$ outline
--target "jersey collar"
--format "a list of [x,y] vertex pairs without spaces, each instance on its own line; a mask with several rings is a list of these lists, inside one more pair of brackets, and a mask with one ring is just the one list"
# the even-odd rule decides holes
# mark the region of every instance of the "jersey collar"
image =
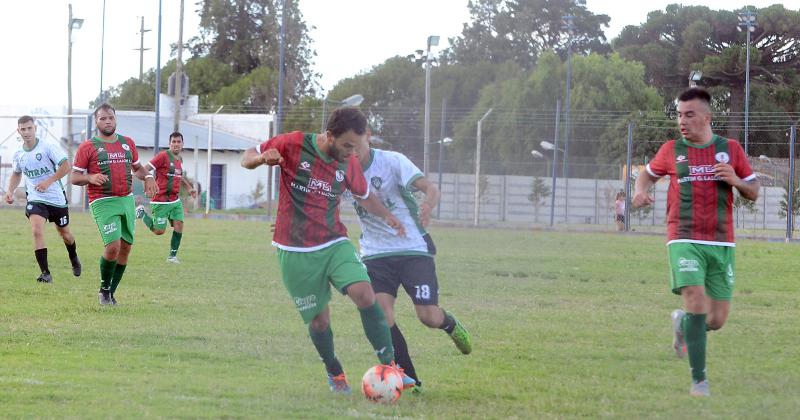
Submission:
[[315,151],[315,153],[327,163],[331,163],[334,159],[323,152],[319,149],[317,142],[317,134],[312,134],[310,140]]
[[25,152],[29,152],[35,149],[38,145],[40,140],[39,140],[37,136],[35,139],[35,142],[32,148],[29,149],[25,148],[25,145],[23,141],[23,149]]
[[370,149],[370,156],[369,160],[366,165],[363,166],[362,169],[363,172],[366,172],[374,161],[375,154],[375,150],[371,148]]
[[92,139],[98,141],[109,144],[117,142],[120,138],[122,136],[117,133],[115,133],[115,137],[116,136],[114,140],[105,140],[100,138],[96,136],[93,136]]
[[719,140],[723,138],[715,134],[712,134],[712,140],[707,143],[703,145],[697,145],[694,143],[688,140],[684,137],[681,137],[681,140],[686,146],[698,149],[704,149],[710,147],[710,146],[715,144]]

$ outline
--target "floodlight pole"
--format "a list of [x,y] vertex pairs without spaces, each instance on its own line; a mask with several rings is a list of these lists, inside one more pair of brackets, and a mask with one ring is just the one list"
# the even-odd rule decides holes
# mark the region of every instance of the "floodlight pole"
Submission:
[[437,36],[429,36],[427,39],[426,58],[425,89],[425,100],[424,123],[424,136],[423,159],[423,173],[426,177],[429,172],[430,150],[430,97],[431,63],[430,51],[432,46],[438,45],[439,37]]
[[626,192],[625,203],[624,226],[625,232],[629,231],[630,225],[630,216],[631,194],[632,166],[633,131],[633,124],[629,122],[628,127],[627,149],[626,156],[626,177],[625,188]]
[[159,142],[160,120],[160,95],[161,73],[161,51],[162,17],[162,1],[159,0],[159,8],[157,34],[157,54],[155,90],[155,107],[154,152],[154,156],[159,153]]
[[565,140],[563,152],[563,176],[565,179],[565,223],[569,224],[569,208],[568,201],[569,193],[568,160],[568,149],[571,132],[571,90],[572,68],[572,52],[573,34],[575,30],[574,15],[563,16],[566,23],[564,27],[568,32],[567,65],[566,88],[565,101],[566,99],[565,132]]
[[792,240],[794,227],[794,215],[795,209],[794,202],[795,200],[794,195],[795,189],[794,185],[795,163],[795,148],[797,129],[797,125],[792,125],[790,130],[789,165],[789,172],[787,178],[787,216],[786,239],[787,242]]
[[477,123],[476,155],[475,166],[475,180],[474,203],[474,225],[476,228],[479,224],[479,215],[480,205],[479,201],[480,197],[480,192],[479,188],[480,180],[481,147],[481,140],[482,124],[485,119],[490,115],[494,108],[490,108]]
[[552,167],[552,185],[550,217],[550,227],[554,227],[554,217],[555,201],[557,182],[557,161],[556,156],[558,148],[559,128],[561,103],[560,99],[556,99],[556,117],[555,124],[554,145]]
[[750,87],[750,52],[751,34],[754,30],[756,25],[756,14],[752,13],[749,8],[744,12],[740,12],[738,16],[740,21],[739,26],[744,27],[746,31],[746,58],[745,91],[744,140],[744,150],[746,155],[748,155],[749,147],[749,109]]

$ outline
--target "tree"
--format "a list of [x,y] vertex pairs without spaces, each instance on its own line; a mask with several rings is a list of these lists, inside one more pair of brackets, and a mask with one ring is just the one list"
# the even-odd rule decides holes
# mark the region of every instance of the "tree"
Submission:
[[[701,6],[684,6],[673,4],[664,9],[651,12],[646,22],[639,26],[627,26],[612,45],[625,58],[640,61],[645,64],[648,83],[658,88],[664,97],[671,101],[686,84],[687,77],[692,70],[703,70],[702,86],[725,88],[719,98],[725,99],[719,111],[739,113],[743,111],[746,64],[746,32],[737,32],[737,11],[714,10]],[[782,5],[777,4],[758,10],[758,25],[752,35],[750,77],[754,88],[752,94],[764,97],[768,102],[777,103],[786,111],[796,112],[798,108],[798,73],[800,69],[800,11],[788,10]],[[729,126],[728,137],[738,138],[741,125],[737,123]]]
[[607,15],[594,15],[586,7],[570,0],[475,0],[468,2],[472,22],[465,24],[461,36],[451,40],[451,51],[446,52],[445,56],[448,60],[464,64],[472,64],[484,61],[489,61],[498,64],[511,60],[526,69],[532,69],[542,52],[555,50],[565,53],[569,35],[564,27],[563,17],[567,15],[575,16],[574,23],[576,28],[573,35],[573,50],[584,53],[595,52],[605,53],[611,51],[600,26],[607,26],[610,19]]
[[527,197],[534,207],[534,223],[538,222],[538,218],[540,206],[545,203],[545,199],[549,197],[551,192],[550,188],[541,177],[534,177],[531,186],[530,192]]
[[[778,211],[779,217],[786,218],[788,214],[788,186],[783,186],[784,190],[783,195],[778,205],[779,206]],[[793,193],[792,200],[792,214],[796,216],[800,215],[800,187],[796,187]]]
[[[277,68],[279,61],[281,11],[280,7],[283,0],[203,0],[200,4],[200,35],[189,40],[190,49],[195,57],[209,56],[231,67],[235,74],[245,75],[260,67]],[[316,53],[311,49],[307,26],[299,10],[298,0],[286,0],[285,33],[286,37],[285,60],[286,77],[285,81],[288,103],[293,103],[302,95],[315,92],[313,81],[316,76],[310,69],[312,60]],[[275,99],[274,95],[268,98],[257,96],[249,99],[253,105],[273,107]],[[275,85],[271,89],[278,90]]]

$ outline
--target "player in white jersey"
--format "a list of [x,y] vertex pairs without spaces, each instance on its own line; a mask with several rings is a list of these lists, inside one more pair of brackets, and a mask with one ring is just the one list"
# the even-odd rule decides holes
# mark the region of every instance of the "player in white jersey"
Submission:
[[75,240],[68,227],[69,221],[68,204],[61,180],[70,170],[71,165],[65,153],[58,144],[41,140],[36,137],[36,129],[33,117],[25,116],[18,119],[18,132],[23,140],[23,145],[13,156],[13,170],[4,200],[9,204],[14,204],[14,193],[21,182],[24,173],[27,202],[25,213],[31,223],[35,256],[41,271],[37,281],[47,283],[52,282],[52,276],[49,270],[46,245],[44,239],[44,226],[47,221],[53,222],[67,249],[73,273],[76,277],[81,275],[81,265],[76,252]]
[[[392,335],[396,362],[403,368],[405,373],[416,381],[414,391],[421,392],[421,385],[408,351],[404,336],[395,322],[394,309],[398,288],[402,285],[414,304],[418,319],[426,326],[444,330],[451,338],[462,353],[468,354],[472,351],[471,335],[454,316],[438,306],[439,288],[435,270],[434,256],[436,252],[432,239],[425,229],[429,223],[431,213],[438,203],[440,192],[405,155],[395,152],[370,148],[369,141],[365,140],[358,145],[356,151],[371,191],[377,195],[394,216],[404,224],[406,237],[396,236],[395,230],[354,202],[362,231],[359,241],[361,258],[367,268],[377,299],[385,314]],[[426,197],[419,206],[413,191],[421,191]]]

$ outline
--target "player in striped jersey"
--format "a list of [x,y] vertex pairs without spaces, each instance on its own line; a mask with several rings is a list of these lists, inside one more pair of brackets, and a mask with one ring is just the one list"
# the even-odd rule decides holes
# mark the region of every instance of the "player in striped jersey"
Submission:
[[329,386],[333,392],[350,393],[351,389],[335,352],[330,320],[331,285],[351,299],[358,308],[365,333],[382,364],[394,364],[394,353],[390,332],[383,312],[377,302],[365,266],[360,260],[339,217],[340,196],[347,190],[362,200],[361,204],[371,213],[382,218],[401,235],[405,234],[402,223],[387,210],[370,190],[357,159],[353,153],[356,146],[366,136],[366,117],[355,107],[344,107],[335,110],[330,116],[326,132],[322,134],[295,132],[279,135],[245,152],[241,166],[252,170],[262,165],[280,165],[280,191],[277,215],[272,245],[276,246],[283,282],[308,328],[311,339],[326,368]]
[[100,289],[98,293],[100,305],[116,305],[115,293],[128,263],[128,257],[134,240],[135,220],[135,206],[132,191],[133,175],[144,181],[146,195],[151,198],[157,193],[158,188],[153,178],[139,162],[138,152],[132,139],[116,133],[116,116],[114,108],[107,104],[102,104],[94,111],[95,123],[99,132],[97,136],[88,139],[79,146],[74,160],[71,181],[74,185],[87,186],[90,208],[105,246],[100,262]]
[[53,222],[67,249],[72,266],[73,275],[77,277],[81,275],[81,264],[77,256],[75,239],[68,226],[69,222],[68,203],[61,179],[69,173],[69,164],[66,154],[58,144],[41,140],[36,137],[36,128],[33,117],[25,116],[18,119],[18,132],[23,140],[23,146],[13,155],[13,170],[4,200],[9,204],[13,204],[15,191],[19,185],[24,173],[27,203],[25,213],[31,224],[34,246],[34,253],[41,272],[36,281],[47,283],[53,282],[49,268],[44,235],[44,226],[46,222]]
[[633,205],[639,207],[654,203],[649,190],[660,177],[670,176],[667,203],[667,245],[670,264],[671,286],[673,293],[681,295],[685,310],[677,309],[671,314],[674,333],[673,346],[679,358],[688,352],[692,375],[691,396],[709,396],[710,392],[705,370],[706,348],[706,331],[721,329],[728,317],[735,280],[734,233],[732,212],[734,187],[745,199],[754,200],[758,199],[759,183],[739,142],[715,135],[712,131],[711,95],[701,88],[691,88],[678,97],[678,121],[682,138],[669,141],[661,146],[655,157],[636,181]]
[[183,230],[184,210],[179,194],[182,185],[186,187],[192,197],[196,197],[196,192],[192,184],[186,180],[182,165],[182,159],[180,155],[184,143],[182,133],[174,131],[169,138],[169,149],[158,153],[147,165],[146,169],[151,169],[155,171],[155,178],[159,193],[150,201],[152,217],[146,213],[143,205],[136,208],[136,217],[142,219],[151,232],[157,235],[161,235],[165,233],[167,222],[171,224],[173,228],[170,250],[167,262],[178,264],[177,253],[181,242]]

